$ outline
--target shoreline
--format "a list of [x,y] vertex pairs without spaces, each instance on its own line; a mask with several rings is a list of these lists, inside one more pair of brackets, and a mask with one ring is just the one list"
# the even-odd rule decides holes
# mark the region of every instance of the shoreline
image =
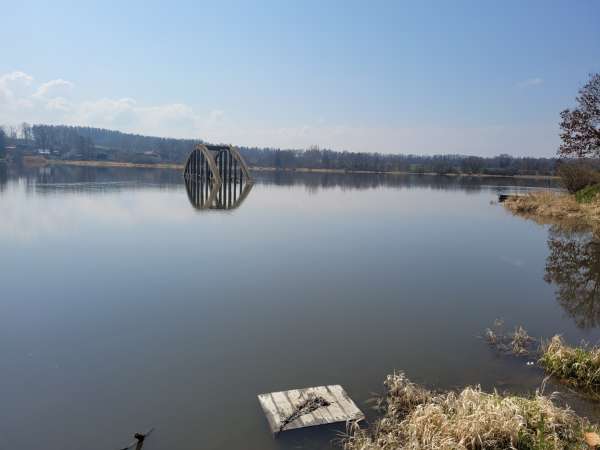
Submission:
[[[508,175],[486,174],[478,173],[474,174],[456,173],[440,174],[433,172],[428,172],[420,173],[404,171],[375,171],[334,169],[288,168],[262,167],[256,166],[249,166],[250,170],[256,172],[287,172],[310,173],[354,174],[391,175],[412,175],[435,176],[490,178],[503,178],[549,180],[554,180],[560,177],[551,175]],[[168,163],[137,163],[108,161],[60,160],[46,160],[44,165],[65,165],[85,167],[126,168],[167,169],[174,170],[183,170],[184,164]]]
[[589,230],[597,233],[600,232],[600,203],[596,198],[589,202],[578,202],[573,194],[542,191],[537,191],[522,195],[510,197],[502,203],[505,209],[515,215],[535,222],[542,225],[557,225],[562,228],[574,230]]

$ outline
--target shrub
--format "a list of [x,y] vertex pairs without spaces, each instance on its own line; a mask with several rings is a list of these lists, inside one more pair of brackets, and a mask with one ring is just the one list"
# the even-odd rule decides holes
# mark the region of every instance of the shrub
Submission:
[[600,348],[596,347],[571,347],[565,344],[562,338],[557,335],[548,342],[543,345],[542,350],[541,364],[547,372],[558,377],[573,386],[591,391],[596,393],[600,393]]
[[600,191],[600,184],[596,184],[594,185],[588,186],[576,192],[575,196],[578,203],[591,203],[596,197]]
[[571,193],[574,193],[586,187],[600,183],[600,174],[597,169],[594,168],[592,162],[588,161],[573,161],[571,162],[561,162],[557,169],[557,174],[561,180],[561,185]]

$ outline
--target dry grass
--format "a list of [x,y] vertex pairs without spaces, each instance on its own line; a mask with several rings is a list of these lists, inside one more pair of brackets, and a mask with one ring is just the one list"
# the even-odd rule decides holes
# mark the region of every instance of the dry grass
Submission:
[[351,425],[343,444],[345,450],[397,450],[401,449],[424,450],[537,449],[581,449],[588,448],[584,440],[584,432],[593,429],[587,421],[577,416],[570,409],[557,407],[550,398],[538,392],[531,398],[483,392],[480,387],[468,387],[459,392],[449,392],[436,394],[410,382],[403,373],[396,373],[386,378],[387,396],[382,404],[385,408],[383,417],[377,421],[370,430],[362,429],[356,424]]
[[534,342],[534,339],[528,335],[527,331],[521,326],[518,326],[512,335],[511,340],[511,350],[513,354],[520,355],[525,355],[529,354],[528,348],[530,344]]
[[543,191],[539,191],[520,196],[510,197],[502,204],[514,214],[522,216],[534,220],[539,223],[546,224],[573,225],[579,228],[585,227],[600,228],[600,199],[597,197],[591,201],[586,203],[578,203],[573,195],[562,193]]
[[558,377],[572,386],[590,391],[596,394],[600,394],[600,347],[584,345],[580,347],[572,347],[567,345],[561,337],[557,335],[548,341],[542,344],[542,355],[540,359],[540,363],[548,373]]

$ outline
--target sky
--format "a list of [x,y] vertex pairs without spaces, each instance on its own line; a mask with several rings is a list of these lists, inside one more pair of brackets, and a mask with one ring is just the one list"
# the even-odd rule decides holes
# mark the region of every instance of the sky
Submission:
[[300,148],[315,146],[340,150],[424,154],[454,153],[486,156],[500,154],[554,156],[559,144],[559,112],[574,105],[576,95],[591,73],[600,71],[600,2],[594,0],[562,1],[417,1],[296,1],[228,2],[177,1],[75,2],[57,0],[43,1],[3,2],[0,32],[0,124],[37,123],[85,125],[158,136],[199,138],[207,141],[259,147]]

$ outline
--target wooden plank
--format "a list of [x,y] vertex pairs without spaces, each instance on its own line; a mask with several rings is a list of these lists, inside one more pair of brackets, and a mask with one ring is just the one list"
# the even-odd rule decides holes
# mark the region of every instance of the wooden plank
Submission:
[[351,420],[358,419],[364,419],[364,415],[356,405],[350,398],[345,391],[340,385],[334,385],[326,387],[334,394],[334,396],[338,399],[340,406],[346,413],[346,417],[350,417]]
[[[333,421],[331,416],[328,412],[325,407],[321,407],[314,411],[313,412],[314,417],[315,416],[317,424],[330,423],[334,422]],[[305,398],[309,398],[312,395],[314,395],[314,388],[307,388],[303,390],[303,394]],[[328,401],[331,399],[324,398]]]
[[272,400],[271,396],[268,393],[263,395],[259,395],[259,401],[264,412],[272,432],[274,433],[277,432],[279,426],[278,421],[279,414],[277,408]]
[[284,427],[284,431],[293,429],[352,420],[364,420],[364,415],[340,385],[331,385],[262,394],[258,395],[258,399],[264,412],[272,432],[278,433],[283,422],[296,410],[298,406],[312,396],[320,396],[330,403],[328,407],[323,406],[300,416]]
[[[275,402],[277,407],[281,414],[278,421],[278,430],[281,423],[293,413],[295,409],[295,407],[289,400],[285,393],[286,392],[276,392],[271,394]],[[291,422],[286,425],[285,428],[287,430],[303,427],[300,417]]]
[[331,404],[327,408],[329,413],[332,418],[332,422],[336,422],[343,421],[347,420],[344,410],[340,406],[337,398],[325,387],[315,388],[315,394],[320,395],[328,400]]

